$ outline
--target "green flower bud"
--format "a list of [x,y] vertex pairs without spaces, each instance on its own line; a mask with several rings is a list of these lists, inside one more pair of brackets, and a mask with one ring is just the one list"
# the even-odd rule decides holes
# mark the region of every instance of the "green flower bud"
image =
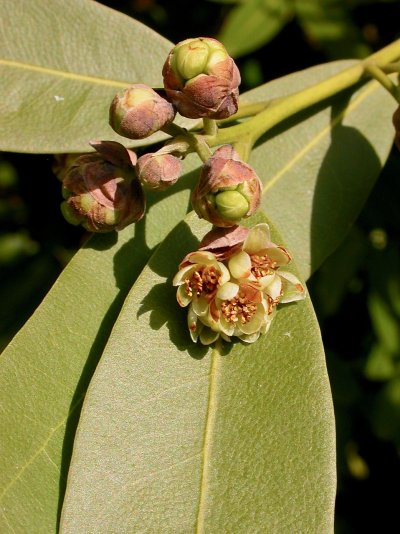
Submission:
[[164,86],[169,99],[183,116],[191,118],[200,118],[204,117],[216,119],[220,119],[228,117],[236,112],[238,107],[238,87],[240,83],[240,74],[238,68],[221,43],[211,38],[200,37],[193,39],[188,39],[177,44],[170,53],[163,67]]
[[199,217],[204,218],[216,226],[223,227],[229,227],[238,224],[241,218],[247,217],[253,214],[259,205],[261,196],[261,182],[252,167],[240,160],[239,156],[229,144],[219,148],[214,154],[203,166],[198,184],[192,194],[192,205]]
[[162,191],[176,183],[181,173],[181,163],[179,159],[170,154],[146,153],[138,159],[136,169],[140,182],[148,189],[156,191]]
[[118,134],[131,139],[140,139],[145,138],[169,124],[174,120],[175,114],[175,110],[171,103],[163,98],[151,88],[143,84],[136,84],[130,86],[124,91],[116,95],[111,103],[109,119],[110,125]]
[[145,209],[145,199],[139,182],[136,177],[134,166],[136,159],[136,155],[118,143],[110,141],[91,143],[98,153],[83,155],[75,159],[68,171],[63,175],[63,196],[66,200],[61,205],[61,211],[68,222],[75,225],[81,224],[87,230],[93,232],[107,232],[115,229],[119,230],[132,223],[137,221],[143,216]]

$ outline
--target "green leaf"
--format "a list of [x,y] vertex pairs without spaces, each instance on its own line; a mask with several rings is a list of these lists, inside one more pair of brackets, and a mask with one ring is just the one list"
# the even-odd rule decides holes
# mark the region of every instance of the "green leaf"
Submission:
[[227,17],[219,34],[218,38],[225,46],[230,54],[235,57],[238,57],[253,51],[267,43],[277,34],[293,15],[293,9],[291,3],[286,0],[248,0],[233,9]]
[[185,215],[187,210],[189,190],[195,177],[189,171],[198,164],[193,154],[184,160],[186,175],[182,177],[173,196],[151,195],[147,217],[135,226],[130,226],[121,232],[95,236],[71,261],[35,313],[3,353],[0,362],[0,395],[1,399],[0,426],[3,432],[0,448],[0,501],[2,512],[0,516],[0,532],[55,532],[59,507],[62,502],[73,440],[81,405],[86,389],[124,299],[134,280],[149,258],[151,251]]
[[[357,90],[344,92],[285,121],[266,134],[251,155],[250,162],[258,173],[264,184],[262,205],[268,216],[280,230],[295,258],[303,277],[307,279],[338,246],[354,222],[377,178],[392,146],[393,140],[391,117],[396,106],[391,96],[376,82],[371,82]],[[355,63],[348,61],[339,61],[311,68],[266,84],[243,95],[243,101],[253,102],[281,97],[311,86]]]
[[[162,86],[161,68],[173,44],[140,23],[122,14],[88,0],[69,0],[67,8],[64,0],[4,0],[0,25],[0,77],[2,81],[0,91],[0,150],[7,151],[45,153],[74,152],[87,152],[89,148],[88,141],[92,139],[109,139],[127,143],[127,140],[115,134],[108,124],[108,110],[114,94],[131,83],[143,83],[157,87]],[[150,143],[147,139],[139,142],[128,141],[131,147]],[[150,141],[161,138],[154,135]]]
[[349,6],[346,1],[326,0],[323,3],[312,0],[295,0],[294,6],[298,20],[310,41],[315,43],[324,50],[328,58],[337,59],[351,57],[363,58],[371,53],[370,47],[365,43],[360,30],[353,22],[349,13]]
[[303,532],[319,534],[333,532],[333,507],[335,488],[335,469],[334,420],[328,380],[318,326],[309,300],[280,308],[269,333],[252,345],[237,343],[225,347],[223,352],[193,345],[187,332],[186,311],[177,306],[171,280],[182,257],[193,249],[210,226],[191,215],[175,229],[158,249],[135,283],[125,303],[88,391],[77,433],[61,523],[61,534],[81,532],[157,532],[161,529],[166,532]]

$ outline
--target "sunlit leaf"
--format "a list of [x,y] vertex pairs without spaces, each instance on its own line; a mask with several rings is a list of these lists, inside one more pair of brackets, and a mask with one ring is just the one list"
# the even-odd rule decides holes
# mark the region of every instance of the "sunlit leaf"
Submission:
[[[88,141],[92,139],[110,139],[127,142],[127,140],[115,134],[108,124],[108,111],[110,103],[116,92],[132,83],[144,83],[157,87],[162,86],[161,68],[172,46],[170,42],[140,23],[122,14],[89,0],[69,0],[67,5],[63,0],[3,0],[2,5],[2,16],[0,20],[0,77],[2,81],[0,89],[0,150],[7,151],[46,153],[71,152],[84,152],[88,150]],[[149,144],[149,139],[131,144]]]
[[[283,122],[268,133],[252,153],[250,162],[259,174],[264,184],[264,190],[262,204],[267,214],[280,230],[294,254],[303,277],[307,278],[340,243],[358,215],[381,170],[393,143],[393,132],[391,126],[391,117],[396,105],[390,95],[376,82],[371,82],[356,91],[347,91]],[[312,85],[352,65],[350,61],[339,61],[311,68],[280,79],[253,90],[243,96],[243,100],[252,101],[281,97]]]
[[319,534],[333,532],[332,519],[335,488],[334,445],[334,424],[330,392],[318,326],[309,300],[280,308],[269,333],[252,345],[237,343],[212,350],[192,344],[187,331],[185,311],[177,306],[171,280],[182,257],[196,246],[197,241],[211,226],[190,215],[169,236],[156,252],[132,288],[110,338],[87,395],[78,430],[69,477],[61,527],[61,533],[92,532],[98,533],[147,531],[184,532],[303,532]]
[[[156,245],[184,216],[187,210],[188,186],[192,179],[190,174],[181,178],[182,184],[173,196],[158,197],[153,195],[146,219],[119,232],[95,237],[72,259],[38,309],[3,353],[0,360],[0,426],[4,432],[0,444],[0,500],[2,511],[0,518],[0,532],[54,532],[60,505],[62,501],[69,464],[71,448],[82,401],[92,374],[127,292]],[[185,159],[185,167],[188,172],[197,162],[193,156]]]

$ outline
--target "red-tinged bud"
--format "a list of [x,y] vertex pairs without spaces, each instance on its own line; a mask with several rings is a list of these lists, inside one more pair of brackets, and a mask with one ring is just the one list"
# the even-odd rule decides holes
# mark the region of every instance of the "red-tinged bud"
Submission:
[[109,121],[112,128],[120,135],[132,139],[141,139],[149,136],[172,122],[175,116],[175,110],[172,104],[163,98],[151,88],[143,84],[136,84],[130,86],[124,91],[116,95],[113,100],[110,109]]
[[400,105],[395,112],[393,116],[393,124],[395,128],[395,140],[394,138],[395,143],[399,150],[400,150]]
[[216,226],[228,227],[237,225],[241,218],[245,218],[253,214],[259,206],[262,186],[260,180],[252,167],[242,161],[231,145],[223,145],[214,154],[203,166],[198,184],[192,194],[192,205],[199,217],[207,220]]
[[170,154],[146,153],[138,159],[136,169],[140,182],[148,189],[156,191],[162,191],[176,183],[181,173],[181,163],[179,159]]
[[193,39],[188,39],[177,44],[170,53],[163,68],[164,85],[167,96],[182,115],[189,118],[203,118],[222,119],[233,115],[238,110],[238,87],[240,83],[240,74],[238,68],[221,43],[211,38],[200,37]]
[[80,156],[72,164],[63,179],[63,195],[66,200],[61,205],[62,212],[67,221],[75,225],[80,224],[90,232],[107,232],[115,229],[120,230],[129,224],[137,221],[143,216],[145,209],[145,198],[140,184],[136,177],[134,167],[136,160],[135,154],[118,143],[111,141],[104,141],[91,143],[97,152]]
[[75,160],[83,154],[63,153],[65,154],[58,154],[54,155],[54,158],[52,166],[52,171],[62,183],[63,179]]

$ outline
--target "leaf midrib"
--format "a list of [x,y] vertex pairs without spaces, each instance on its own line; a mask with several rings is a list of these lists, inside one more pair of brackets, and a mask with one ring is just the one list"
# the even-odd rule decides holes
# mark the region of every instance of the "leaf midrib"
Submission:
[[290,161],[275,174],[263,187],[262,196],[273,187],[274,187],[279,180],[300,160],[315,146],[337,125],[348,115],[356,109],[363,101],[366,98],[373,92],[379,88],[378,82],[373,81],[368,84],[363,92],[331,121],[329,125],[325,127],[311,139],[311,141],[292,157]]
[[0,65],[11,68],[15,68],[62,78],[86,82],[88,83],[119,88],[125,88],[131,82],[125,82],[86,75],[41,66],[15,61],[0,59]]
[[211,353],[211,361],[209,377],[209,385],[208,398],[204,430],[202,453],[201,475],[200,482],[199,497],[198,512],[196,520],[196,534],[202,534],[204,531],[205,507],[205,500],[208,484],[211,451],[212,435],[214,429],[216,410],[215,406],[216,400],[216,381],[218,370],[218,364],[220,357],[220,342],[217,342]]

